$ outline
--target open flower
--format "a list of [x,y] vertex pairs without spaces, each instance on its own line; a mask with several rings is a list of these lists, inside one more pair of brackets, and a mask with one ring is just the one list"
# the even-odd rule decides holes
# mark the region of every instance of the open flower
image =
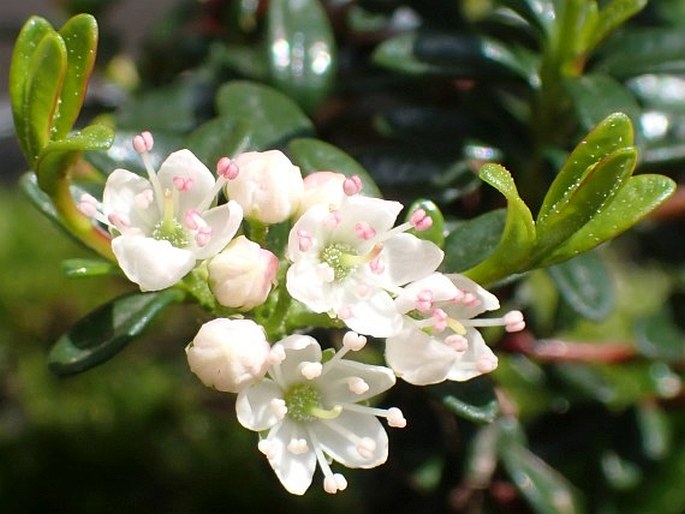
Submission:
[[242,388],[264,377],[269,365],[270,346],[266,340],[264,329],[252,320],[219,318],[203,324],[194,339],[186,348],[186,355],[191,371],[196,374],[204,384],[220,391],[236,393]]
[[148,179],[124,169],[116,169],[109,175],[104,188],[102,205],[89,195],[83,195],[79,207],[84,214],[89,215],[108,226],[113,234],[112,249],[124,274],[144,291],[156,291],[172,286],[195,267],[197,261],[211,257],[223,249],[236,233],[242,220],[242,209],[235,201],[212,208],[217,194],[226,181],[237,174],[237,167],[227,159],[222,159],[217,167],[219,178],[216,182],[211,172],[187,148],[174,152],[163,162],[158,173],[152,168],[148,152],[152,147],[152,136],[147,132],[135,138],[134,145],[141,155],[148,172]]
[[423,210],[411,216],[411,221],[393,228],[396,218],[403,207],[401,203],[358,195],[360,184],[358,177],[346,179],[343,185],[346,193],[339,208],[331,210],[328,205],[314,204],[295,223],[289,235],[287,256],[293,262],[286,275],[286,286],[290,295],[317,313],[326,312],[341,319],[352,330],[377,337],[386,337],[396,333],[401,325],[402,317],[392,300],[401,290],[401,286],[424,277],[434,271],[443,259],[443,252],[434,244],[407,233],[410,228],[427,228],[430,224]]
[[486,344],[476,327],[503,326],[510,332],[522,330],[525,326],[522,314],[518,311],[511,311],[501,318],[476,318],[480,313],[498,309],[500,305],[496,297],[471,280],[461,275],[445,275],[436,273],[406,286],[396,301],[399,312],[411,314],[403,317],[402,329],[399,333],[387,339],[385,354],[387,364],[405,381],[418,385],[434,384],[446,380],[464,381],[494,370],[497,366],[497,358]]
[[269,431],[260,441],[258,447],[267,457],[281,483],[291,493],[301,495],[309,488],[318,462],[324,476],[323,488],[330,494],[345,489],[348,484],[342,474],[333,472],[329,463],[329,458],[351,468],[372,468],[385,462],[388,454],[388,439],[384,428],[377,417],[385,417],[390,426],[403,427],[407,423],[398,408],[382,409],[359,404],[389,389],[396,381],[391,369],[342,359],[347,351],[360,349],[367,339],[349,331],[343,339],[343,348],[327,361],[322,362],[322,352],[317,340],[305,335],[291,335],[273,345],[271,357],[272,364],[268,372],[269,377],[240,391],[236,404],[237,418],[242,425],[253,431]]

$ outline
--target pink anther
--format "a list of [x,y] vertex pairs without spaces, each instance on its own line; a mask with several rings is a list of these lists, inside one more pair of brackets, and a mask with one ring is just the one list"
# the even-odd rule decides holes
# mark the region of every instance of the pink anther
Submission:
[[434,322],[433,327],[436,332],[440,332],[444,331],[447,326],[448,316],[444,310],[440,309],[433,310],[432,316],[431,316]]
[[195,240],[198,247],[203,247],[208,244],[211,238],[212,230],[210,226],[204,226],[200,228],[195,236]]
[[419,208],[412,213],[410,217],[409,222],[417,231],[424,231],[428,229],[432,226],[433,222],[432,218],[428,215],[424,209]]
[[425,289],[417,293],[415,305],[416,309],[420,312],[426,312],[430,311],[433,307],[434,303],[434,297],[432,291]]
[[80,201],[78,205],[78,210],[84,215],[88,217],[92,217],[96,215],[98,211],[97,200],[90,194],[85,193],[81,195]]
[[206,223],[198,211],[194,209],[190,209],[185,212],[184,218],[184,223],[188,229],[195,231],[201,227],[205,227]]
[[353,176],[346,178],[343,183],[343,189],[344,193],[348,196],[352,196],[359,193],[362,189],[362,183],[360,177],[354,174]]
[[371,270],[373,273],[378,275],[382,274],[385,270],[385,265],[381,256],[380,255],[370,261],[369,266]]
[[179,191],[187,191],[191,189],[194,181],[192,177],[178,176],[174,176],[172,180],[175,188]]
[[468,343],[467,339],[463,336],[458,334],[452,334],[445,338],[445,343],[453,349],[458,352],[465,352],[468,348]]
[[355,224],[354,229],[357,236],[358,237],[363,240],[370,240],[376,236],[376,230],[371,227],[367,222],[362,221]]
[[148,131],[144,131],[137,135],[133,139],[133,145],[135,150],[140,154],[151,151],[153,147],[154,141],[152,134]]
[[326,217],[323,223],[328,228],[334,228],[339,225],[340,221],[342,220],[342,216],[339,210],[334,210]]
[[480,304],[480,300],[477,296],[472,293],[465,293],[461,301],[464,305],[471,307],[474,307]]
[[111,213],[108,217],[109,223],[120,231],[130,226],[130,224],[120,215],[115,213]]
[[239,173],[239,169],[237,165],[230,158],[226,157],[222,157],[217,163],[216,172],[217,170],[217,175],[222,177],[228,180],[232,180],[236,178]]
[[507,313],[503,318],[505,325],[505,330],[508,332],[517,332],[523,330],[525,327],[525,323],[523,315],[519,310],[515,310]]
[[313,241],[311,235],[307,231],[303,229],[299,229],[296,234],[298,239],[298,248],[300,252],[306,252],[312,247]]

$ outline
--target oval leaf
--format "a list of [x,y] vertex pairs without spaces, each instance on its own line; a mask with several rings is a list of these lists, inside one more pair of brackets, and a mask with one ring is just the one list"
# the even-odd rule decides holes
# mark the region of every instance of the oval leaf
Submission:
[[120,269],[113,263],[107,261],[87,259],[67,259],[62,262],[62,269],[66,276],[70,278],[81,278],[106,275],[114,274],[120,272]]
[[182,301],[185,295],[178,289],[169,289],[164,291],[149,293],[136,293],[118,298],[100,307],[83,318],[72,327],[71,331],[60,338],[50,352],[48,364],[51,371],[60,376],[67,376],[85,371],[109,359],[121,350],[132,340],[141,335],[143,331],[162,310],[171,304]]
[[306,111],[311,112],[324,100],[332,87],[336,69],[336,52],[333,32],[327,15],[318,0],[282,0],[268,3],[268,22],[266,48],[271,80],[276,87],[298,102]]
[[419,199],[410,205],[407,211],[405,221],[409,221],[412,213],[421,208],[431,220],[432,224],[427,230],[419,231],[412,229],[409,232],[421,239],[427,240],[431,241],[441,248],[443,248],[445,243],[445,238],[444,217],[438,206],[430,200],[424,199]]
[[472,267],[485,260],[494,250],[501,237],[506,221],[506,211],[502,209],[496,209],[461,224],[447,235],[445,242],[445,256],[443,267],[449,272],[461,272]]
[[585,253],[562,264],[549,267],[547,271],[556,284],[562,297],[574,311],[584,317],[593,321],[601,321],[607,317],[615,306],[615,289],[608,270],[598,255],[594,253]]

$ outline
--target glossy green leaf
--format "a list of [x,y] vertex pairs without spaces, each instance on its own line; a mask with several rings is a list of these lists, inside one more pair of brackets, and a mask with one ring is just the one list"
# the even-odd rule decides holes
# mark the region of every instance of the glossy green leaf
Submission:
[[499,405],[492,380],[486,376],[482,376],[463,383],[448,382],[432,387],[431,392],[439,398],[445,407],[455,415],[476,423],[492,423],[499,413]]
[[9,83],[9,90],[15,128],[22,150],[27,157],[33,158],[38,154],[39,148],[34,148],[34,143],[30,136],[28,105],[29,84],[33,71],[31,67],[31,61],[38,46],[44,37],[50,33],[54,33],[52,26],[43,18],[33,15],[25,24],[19,34],[15,43],[10,70]]
[[288,143],[288,152],[293,161],[301,170],[304,176],[316,171],[332,171],[341,173],[347,176],[358,175],[363,185],[363,192],[364,196],[380,197],[381,193],[368,171],[351,156],[333,145],[317,139],[309,138],[297,138]]
[[600,74],[588,74],[567,82],[566,86],[572,98],[579,121],[584,129],[590,130],[612,113],[622,111],[630,118],[634,120],[639,120],[641,110],[634,96],[620,83],[608,75]]
[[504,278],[519,271],[521,267],[528,259],[536,240],[536,228],[529,210],[519,195],[512,177],[506,169],[497,164],[488,163],[481,167],[479,174],[480,178],[494,187],[507,198],[507,217],[500,241],[491,255],[484,261],[464,273],[477,282],[483,284],[491,283]]
[[593,321],[601,321],[609,315],[615,306],[615,289],[609,271],[597,253],[587,252],[561,264],[549,267],[547,271],[557,286],[562,297],[573,310],[582,316]]
[[185,142],[186,146],[202,161],[211,169],[215,166],[219,159],[225,156],[235,156],[252,147],[250,140],[249,128],[246,122],[225,117],[220,117],[208,121],[189,134]]
[[567,197],[573,193],[579,186],[583,177],[590,172],[592,167],[603,158],[617,150],[628,147],[633,146],[633,128],[629,117],[622,113],[615,113],[610,115],[595,127],[575,148],[569,156],[548,190],[538,214],[538,222],[542,221],[555,209],[567,202]]
[[421,208],[431,220],[432,224],[427,230],[419,231],[412,229],[410,232],[419,238],[431,241],[441,248],[443,248],[445,243],[445,223],[444,217],[438,206],[432,200],[420,199],[412,203],[406,211],[405,221],[409,221],[412,213]]
[[95,18],[89,14],[80,14],[68,20],[59,32],[65,44],[67,52],[67,65],[57,111],[53,124],[53,138],[60,139],[67,135],[76,121],[84,100],[88,83],[95,61],[98,38],[98,27]]
[[55,180],[65,175],[69,168],[80,155],[84,151],[106,150],[110,148],[114,140],[114,133],[111,128],[101,125],[90,125],[82,130],[71,134],[68,138],[49,142],[41,152],[36,164],[36,168],[41,186],[44,190],[50,192],[53,188]]
[[292,98],[308,112],[314,111],[328,95],[333,85],[337,66],[337,57],[333,32],[329,19],[319,0],[282,0],[268,3],[267,17],[266,50],[272,84]]
[[495,249],[501,237],[506,221],[506,211],[502,209],[497,209],[462,223],[448,234],[445,241],[445,258],[443,264],[444,269],[448,272],[461,272],[472,267],[485,260]]
[[52,135],[53,117],[55,113],[66,70],[67,56],[65,44],[58,34],[53,32],[46,34],[38,45],[29,63],[29,77],[26,83],[27,92],[26,99],[26,108],[23,120],[26,145],[30,152],[27,156],[30,165],[33,166],[41,150],[48,144]]
[[314,132],[314,128],[310,120],[304,113],[289,97],[270,87],[246,81],[232,81],[224,85],[219,89],[216,99],[218,110],[221,116],[246,123],[251,147],[247,150],[264,150],[282,145],[294,138],[311,136]]
[[23,174],[19,181],[22,191],[36,208],[47,218],[54,223],[67,234],[71,233],[66,227],[59,216],[51,199],[38,185],[38,178],[34,172],[28,172]]
[[599,43],[615,30],[620,27],[623,23],[643,9],[647,3],[647,0],[611,0],[603,6],[599,13],[598,20],[593,30],[585,44],[587,50],[591,50],[596,47]]
[[539,242],[535,259],[546,259],[550,249],[554,248],[575,234],[592,219],[598,219],[600,211],[611,203],[613,199],[627,181],[635,168],[637,157],[637,150],[632,147],[617,150],[606,157],[592,167],[562,200],[552,206],[552,212],[537,222]]
[[67,259],[62,262],[62,269],[66,276],[70,278],[82,278],[114,274],[120,272],[120,269],[113,263],[101,260],[85,259]]
[[626,78],[651,73],[672,73],[677,74],[685,72],[685,33],[679,28],[660,28],[635,29],[616,35],[603,47],[599,61],[595,68],[618,78]]
[[184,299],[184,293],[176,289],[170,289],[159,292],[145,293],[136,293],[117,298],[95,310],[75,324],[70,331],[59,339],[50,352],[48,365],[51,371],[60,376],[71,375],[85,371],[111,358],[133,340],[141,335],[143,331],[163,309]]
[[547,265],[559,262],[589,250],[606,241],[615,237],[636,224],[662,203],[676,191],[676,183],[670,178],[660,175],[645,174],[632,177],[616,194],[612,201],[602,209],[602,212],[594,217],[574,234],[542,260],[540,265]]
[[548,35],[553,32],[558,15],[557,12],[557,3],[553,0],[508,0],[506,3],[512,6],[515,10],[526,18],[542,28]]
[[641,354],[647,357],[677,363],[685,360],[685,335],[676,325],[672,315],[667,309],[664,309],[647,318],[643,318],[637,321],[635,327],[635,332],[637,347]]

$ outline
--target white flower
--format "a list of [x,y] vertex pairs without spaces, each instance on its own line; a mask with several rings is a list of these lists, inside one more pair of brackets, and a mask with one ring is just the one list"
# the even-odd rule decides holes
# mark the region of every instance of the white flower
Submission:
[[203,324],[194,339],[186,348],[187,359],[191,370],[206,386],[215,388],[220,391],[236,393],[242,388],[264,377],[269,365],[270,346],[266,340],[264,330],[252,320],[218,318]]
[[223,249],[236,233],[242,220],[242,210],[235,201],[216,207],[211,207],[223,184],[236,173],[235,166],[226,159],[221,161],[218,170],[220,177],[216,182],[211,172],[187,149],[174,152],[162,163],[158,173],[152,168],[148,152],[152,146],[152,138],[148,132],[136,137],[135,145],[142,157],[148,172],[148,179],[124,169],[116,169],[107,177],[101,206],[91,195],[83,195],[79,207],[82,212],[109,226],[114,235],[112,249],[124,274],[144,291],[160,290],[174,285],[195,267],[197,261],[211,257]]
[[220,253],[210,260],[208,267],[210,289],[219,303],[224,306],[245,310],[249,310],[265,302],[272,287],[276,280],[279,260],[272,252],[262,248],[256,243],[241,235],[235,239]]
[[403,319],[392,300],[401,290],[401,286],[432,273],[442,261],[443,253],[433,242],[422,240],[405,232],[412,228],[427,228],[430,224],[423,211],[411,217],[411,222],[393,228],[394,223],[403,206],[397,202],[365,197],[357,194],[360,188],[359,178],[346,179],[344,186],[346,193],[338,209],[330,210],[327,205],[315,204],[295,222],[289,236],[287,256],[292,262],[286,276],[286,286],[290,295],[317,313],[326,312],[341,319],[352,330],[377,337],[386,337],[398,332]]
[[322,352],[317,340],[305,335],[292,335],[275,344],[272,350],[272,365],[268,372],[269,378],[243,389],[238,395],[236,406],[238,420],[246,428],[259,432],[269,431],[260,441],[258,447],[267,457],[281,483],[291,493],[301,495],[308,489],[312,481],[317,462],[324,475],[324,489],[331,494],[344,489],[348,485],[342,474],[332,472],[328,458],[351,468],[372,468],[386,461],[388,453],[388,437],[377,416],[385,417],[390,426],[404,427],[407,423],[398,408],[385,409],[375,408],[359,404],[394,386],[395,378],[390,369],[342,359],[347,351],[361,349],[366,339],[350,331],[343,340],[343,348],[328,361],[322,363]]
[[303,180],[299,167],[293,165],[283,153],[277,150],[271,150],[263,152],[250,152],[242,153],[234,160],[240,171],[238,177],[230,183],[227,189],[227,194],[229,198],[239,203],[243,208],[246,218],[266,224],[273,224],[287,220],[297,211],[303,189]]
[[386,340],[385,358],[388,364],[403,380],[416,385],[427,385],[447,380],[464,381],[494,370],[497,366],[497,358],[485,342],[476,327],[503,326],[510,332],[522,330],[525,326],[522,314],[518,311],[511,311],[501,318],[475,318],[482,312],[499,309],[499,302],[496,297],[463,275],[445,275],[435,273],[405,287],[403,292],[395,301],[400,312],[413,314],[403,316],[402,331]]

